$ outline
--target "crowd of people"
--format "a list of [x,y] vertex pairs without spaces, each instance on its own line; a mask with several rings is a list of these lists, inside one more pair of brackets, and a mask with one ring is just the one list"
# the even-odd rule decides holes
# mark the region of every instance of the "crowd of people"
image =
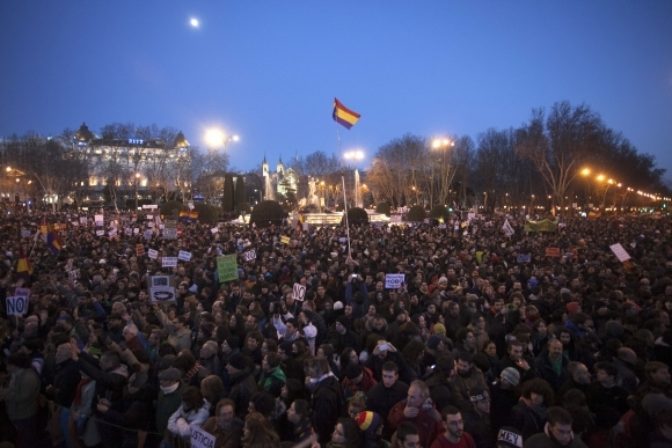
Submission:
[[[11,210],[0,217],[0,297],[2,301],[0,387],[0,447],[188,447],[197,432],[213,435],[216,447],[442,448],[447,447],[669,447],[672,443],[672,389],[669,366],[672,361],[672,219],[668,216],[614,216],[591,219],[564,217],[554,233],[523,233],[523,220],[509,217],[513,235],[501,231],[505,216],[495,215],[437,225],[369,225],[350,228],[348,241],[345,228],[286,224],[262,228],[180,222],[175,239],[167,238],[160,222],[143,214],[106,214],[102,223],[90,215]],[[164,301],[148,294],[151,276],[170,276],[176,295]],[[238,254],[237,280],[220,281],[216,257]],[[6,301],[29,290],[28,310],[9,312]],[[180,250],[191,253],[189,261],[179,260],[176,267],[162,267],[162,257],[177,257]],[[609,247],[620,242],[632,258],[622,263]],[[402,285],[386,284],[387,274],[405,274]]]

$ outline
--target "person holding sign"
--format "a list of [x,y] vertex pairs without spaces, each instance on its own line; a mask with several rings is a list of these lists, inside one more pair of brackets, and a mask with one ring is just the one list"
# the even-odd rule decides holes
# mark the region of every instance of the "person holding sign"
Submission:
[[203,397],[198,387],[191,386],[186,388],[182,395],[182,403],[178,409],[172,414],[168,421],[167,429],[170,434],[166,437],[170,439],[172,438],[176,445],[182,440],[186,442],[191,438],[191,430],[193,426],[200,427],[206,420],[209,416],[210,410],[210,406]]

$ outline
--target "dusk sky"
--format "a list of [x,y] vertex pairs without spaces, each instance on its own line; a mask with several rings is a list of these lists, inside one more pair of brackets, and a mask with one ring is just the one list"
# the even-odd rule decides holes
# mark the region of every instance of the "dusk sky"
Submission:
[[[319,150],[332,154],[356,147],[366,150],[365,168],[378,147],[409,132],[424,137],[444,134],[477,136],[489,128],[505,129],[525,122],[535,106],[549,108],[557,100],[589,105],[609,127],[622,132],[640,151],[655,155],[658,166],[669,170],[665,178],[672,179],[672,0],[496,0],[406,0],[274,1],[238,0],[184,1],[164,0],[2,0],[0,8],[0,137],[32,131],[52,136],[67,128],[75,129],[84,121],[97,133],[103,125],[118,122],[182,129],[192,144],[204,148],[204,130],[215,124],[242,137],[240,142],[227,146],[233,168],[246,169],[257,167],[265,153],[273,167],[280,155],[284,161]],[[333,97],[363,116],[350,131],[331,121]],[[198,29],[189,24],[192,17],[201,21]]]

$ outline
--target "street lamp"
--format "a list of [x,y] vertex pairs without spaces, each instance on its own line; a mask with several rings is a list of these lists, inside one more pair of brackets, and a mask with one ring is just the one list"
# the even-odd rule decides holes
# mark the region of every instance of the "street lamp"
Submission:
[[[204,140],[208,148],[212,151],[219,149],[225,150],[228,144],[232,142],[240,142],[240,137],[236,134],[229,134],[223,130],[217,127],[213,127],[206,130],[204,137]],[[224,188],[225,182],[223,182],[222,199],[224,198]]]
[[138,184],[140,177],[140,173],[136,172],[134,176],[135,178],[135,206],[137,212],[138,206]]
[[[455,147],[455,142],[451,138],[445,137],[434,137],[431,142],[431,147],[432,151],[442,151],[442,156],[440,188],[440,198],[439,203],[446,203],[448,196],[447,192],[450,186],[449,171],[447,160],[447,154],[450,148]],[[432,180],[430,184],[430,206],[434,205],[433,191],[434,189],[433,174],[434,164],[432,164]]]
[[[343,158],[348,161],[361,162],[365,158],[365,154],[363,150],[359,149],[355,149],[347,151],[343,154]],[[360,190],[360,179],[358,170],[355,167],[354,174],[354,184],[355,182],[354,190],[355,207],[362,207],[363,203],[362,205]]]

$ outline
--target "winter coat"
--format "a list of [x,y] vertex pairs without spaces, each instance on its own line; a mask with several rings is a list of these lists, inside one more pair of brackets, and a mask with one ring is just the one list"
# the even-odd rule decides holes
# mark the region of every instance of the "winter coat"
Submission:
[[239,418],[244,419],[248,409],[250,401],[253,395],[257,390],[257,385],[251,370],[247,369],[231,375],[231,389],[228,397],[235,402],[236,413]]
[[35,416],[38,410],[38,399],[40,392],[41,382],[39,377],[32,368],[19,369],[11,374],[9,385],[5,397],[5,404],[8,417],[12,421],[23,420]]

